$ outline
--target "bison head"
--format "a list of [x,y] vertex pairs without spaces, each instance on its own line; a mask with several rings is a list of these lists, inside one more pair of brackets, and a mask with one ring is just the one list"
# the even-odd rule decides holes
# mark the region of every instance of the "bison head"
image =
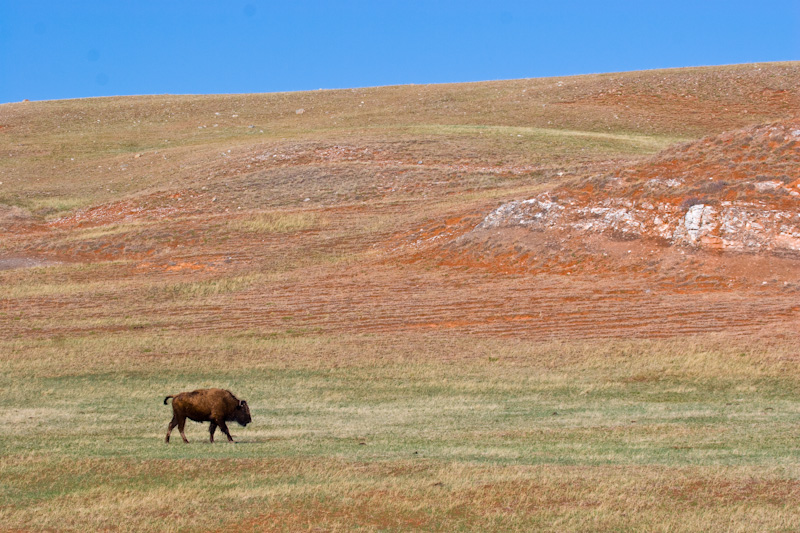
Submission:
[[233,418],[237,422],[242,426],[245,426],[252,421],[250,411],[246,401],[242,400],[238,404],[235,409]]

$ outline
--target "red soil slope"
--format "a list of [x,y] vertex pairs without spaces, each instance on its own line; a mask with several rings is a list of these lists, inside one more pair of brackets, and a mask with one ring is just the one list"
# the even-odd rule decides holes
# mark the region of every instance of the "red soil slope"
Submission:
[[[658,337],[720,331],[735,335],[795,336],[800,329],[800,171],[800,121],[796,120],[800,64],[777,64],[451,86],[237,97],[153,97],[115,101],[16,104],[2,109],[5,190],[0,190],[0,284],[20,290],[0,300],[0,338],[45,337],[101,331],[180,329],[188,334],[208,332],[265,335],[350,332],[502,335],[529,338]],[[666,136],[706,136],[647,157],[624,138],[661,142]],[[96,199],[91,206],[48,217],[48,199],[73,194]],[[291,130],[293,137],[261,139],[253,123]],[[76,268],[22,269],[57,261]],[[75,133],[57,133],[61,126],[89,128]],[[329,129],[337,122],[353,124],[342,130]],[[212,133],[217,120],[226,133]],[[218,112],[236,105],[226,118]],[[377,107],[363,111],[362,100]]]
[[505,203],[476,221],[475,217],[407,236],[397,248],[414,262],[433,263],[459,269],[475,268],[506,275],[501,279],[515,279],[516,287],[503,292],[512,299],[498,298],[505,310],[503,332],[601,336],[636,335],[656,336],[715,331],[778,334],[789,324],[789,331],[800,323],[800,120],[794,119],[728,132],[666,150],[648,161],[615,171],[573,181],[533,197]]

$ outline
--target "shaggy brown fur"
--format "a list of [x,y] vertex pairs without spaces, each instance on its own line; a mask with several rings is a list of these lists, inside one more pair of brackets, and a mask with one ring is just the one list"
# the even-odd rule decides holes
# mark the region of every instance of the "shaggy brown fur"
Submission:
[[204,389],[167,396],[163,401],[166,406],[168,398],[172,398],[173,417],[169,425],[165,440],[168,444],[171,432],[176,425],[184,442],[188,443],[184,430],[185,422],[187,418],[197,422],[210,421],[210,442],[214,443],[214,433],[218,426],[227,437],[229,442],[234,442],[225,421],[235,421],[244,426],[251,422],[250,412],[246,401],[237,399],[230,391],[216,388]]

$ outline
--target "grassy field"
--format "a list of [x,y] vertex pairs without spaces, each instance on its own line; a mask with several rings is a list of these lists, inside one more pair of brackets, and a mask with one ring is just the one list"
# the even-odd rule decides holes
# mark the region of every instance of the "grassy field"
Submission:
[[[6,530],[191,530],[202,529],[267,530],[531,530],[727,531],[796,530],[800,525],[800,415],[797,347],[791,343],[743,341],[719,337],[656,341],[558,342],[499,341],[457,337],[270,335],[248,334],[194,338],[129,334],[3,342],[0,404],[5,430],[0,436],[0,520]],[[225,386],[250,402],[254,423],[246,428],[231,426],[237,444],[208,443],[207,425],[187,425],[190,444],[162,442],[172,412],[161,400],[188,387]]]

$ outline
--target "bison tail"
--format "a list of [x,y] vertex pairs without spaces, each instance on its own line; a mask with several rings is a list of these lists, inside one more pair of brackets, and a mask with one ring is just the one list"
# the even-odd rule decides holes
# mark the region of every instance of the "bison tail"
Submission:
[[164,405],[167,405],[167,400],[171,398],[174,398],[174,395],[168,395],[170,396],[166,396],[164,400]]

